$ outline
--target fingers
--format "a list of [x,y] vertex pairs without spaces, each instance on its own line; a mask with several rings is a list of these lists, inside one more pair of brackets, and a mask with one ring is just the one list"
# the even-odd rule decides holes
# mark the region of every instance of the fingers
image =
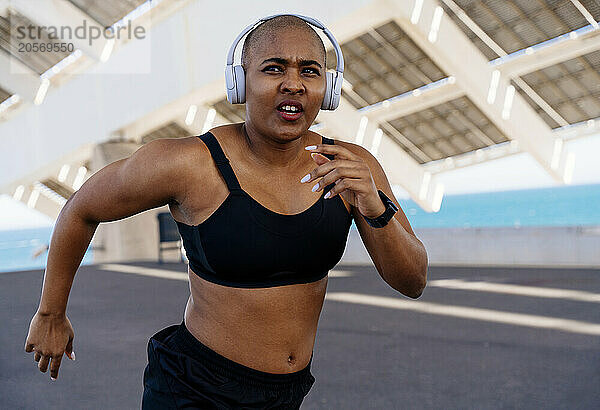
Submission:
[[25,347],[25,351],[28,352],[32,352],[33,350],[34,344],[32,343],[27,343]]
[[348,179],[355,179],[359,180],[365,175],[362,169],[354,167],[355,168],[341,167],[333,170],[328,173],[321,179],[320,184],[319,190],[320,190],[332,183],[338,184],[342,181]]
[[56,380],[58,377],[59,368],[61,364],[63,354],[55,355],[43,355],[36,351],[35,359],[38,363],[38,367],[41,372],[46,373],[50,366],[50,375],[53,380]]
[[[75,355],[72,349],[72,339],[70,339],[66,349],[63,353],[55,355],[45,355],[35,350],[34,356],[34,360],[38,363],[38,367],[41,372],[46,373],[50,366],[50,375],[52,380],[56,380],[58,376],[59,369],[62,361],[63,354],[66,354],[71,360],[75,360]],[[26,348],[32,349],[34,345],[28,345]]]
[[[313,169],[310,173],[304,176],[300,181],[300,182],[304,183],[313,181],[318,178],[327,174],[331,171],[337,168],[343,169],[362,168],[361,164],[356,162],[345,160],[339,160],[328,160],[328,162],[322,164]],[[330,183],[334,181],[328,182]]]
[[[313,185],[312,190],[314,192],[322,190],[325,187],[332,183],[338,184],[340,180],[349,178],[352,179],[370,179],[370,173],[365,164],[365,166],[353,164],[350,166],[343,166],[334,164],[330,164],[336,161],[331,161],[331,163],[325,164],[318,167],[312,172],[303,178],[304,182],[309,182],[313,181],[320,176],[325,175],[317,183]],[[308,179],[307,176],[311,176]]]
[[41,372],[45,373],[47,370],[50,360],[51,356],[47,355],[41,355],[41,358],[38,363],[38,367]]
[[329,158],[322,154],[313,152],[309,155],[311,155],[312,159],[316,161],[319,165],[320,162],[322,164],[332,160],[329,159]]
[[70,337],[66,347],[65,350],[65,352],[67,355],[71,360],[75,360],[75,355],[73,351],[73,337]]
[[326,199],[332,198],[336,195],[348,189],[356,191],[359,191],[358,187],[362,185],[359,185],[363,182],[359,179],[344,178],[336,181],[335,186],[324,195],[325,200]]
[[333,154],[335,157],[335,159],[346,159],[356,161],[361,159],[361,158],[346,148],[340,145],[332,144],[317,144],[316,148],[308,150],[312,153],[316,152],[320,153]]
[[56,379],[57,379],[58,375],[59,368],[62,360],[63,355],[62,353],[58,355],[53,355],[50,367],[50,374],[51,378]]

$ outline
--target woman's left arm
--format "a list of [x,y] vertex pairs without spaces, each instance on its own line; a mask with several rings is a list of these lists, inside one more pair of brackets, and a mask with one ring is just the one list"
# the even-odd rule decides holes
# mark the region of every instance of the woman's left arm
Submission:
[[[339,194],[352,205],[352,212],[355,223],[368,252],[383,280],[396,290],[409,297],[416,299],[421,295],[426,285],[428,260],[424,245],[415,235],[406,216],[394,196],[387,178],[383,169],[375,157],[367,150],[357,144],[336,140],[334,145],[320,144],[310,153],[333,154],[335,159],[331,160],[321,155],[313,155],[313,159],[318,165],[310,174],[309,182],[320,178],[318,191],[335,182],[328,200]],[[363,216],[374,218],[382,214],[385,208],[378,194],[378,189],[384,192],[397,206],[398,210],[392,219],[383,228],[373,228],[364,220]]]

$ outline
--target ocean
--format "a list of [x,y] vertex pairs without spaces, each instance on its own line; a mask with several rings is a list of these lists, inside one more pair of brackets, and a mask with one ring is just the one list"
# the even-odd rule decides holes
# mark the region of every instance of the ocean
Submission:
[[[444,196],[439,213],[428,213],[419,208],[414,201],[404,199],[398,200],[413,228],[477,227],[574,226],[600,225],[600,184],[592,184],[521,190],[504,191]],[[53,226],[20,230],[0,231],[0,272],[36,269],[44,269],[47,261],[47,252],[43,252],[35,258],[31,257],[34,251],[45,244],[49,243],[53,230]],[[88,249],[82,261],[82,265],[92,263],[93,251]],[[356,229],[354,223],[351,229]]]
[[566,226],[600,225],[600,184],[590,184],[519,190],[515,190],[444,196],[438,213],[426,213],[411,200],[399,200],[400,204],[413,228],[475,227]]
[[[49,243],[53,232],[54,226],[49,226],[45,227],[33,228],[18,230],[8,230],[0,231],[0,272],[23,270],[43,269],[46,265],[48,252],[46,250],[36,257],[33,257],[33,253],[42,246]],[[92,252],[89,248],[83,257],[82,264],[88,264],[92,263]]]

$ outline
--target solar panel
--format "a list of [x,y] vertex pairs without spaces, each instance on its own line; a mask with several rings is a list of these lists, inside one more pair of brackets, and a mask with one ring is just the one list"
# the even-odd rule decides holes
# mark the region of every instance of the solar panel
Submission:
[[509,141],[486,115],[482,113],[468,97],[461,97],[390,121],[380,126],[388,136],[394,140],[410,155],[420,164],[462,154],[504,142]]
[[[523,81],[541,97],[568,123],[572,124],[600,117],[600,51],[596,51],[526,74],[521,77]],[[513,82],[519,92],[552,129],[561,126],[553,119],[520,88],[517,84]]]
[[[464,11],[466,15],[476,23],[484,32],[508,54],[535,45],[590,24],[583,15],[570,0],[549,0],[545,1],[535,0],[500,1],[496,0],[440,0],[441,5],[456,24],[486,56],[491,61],[499,56],[487,46],[465,25],[449,6],[452,1]],[[600,3],[596,0],[580,0],[582,5],[587,9],[596,21],[600,20]]]
[[141,140],[143,144],[144,144],[153,140],[163,138],[180,138],[190,136],[190,132],[179,125],[175,122],[170,122],[142,136]]
[[0,88],[0,103],[1,103],[8,99],[12,94],[6,90],[1,87]]
[[[354,38],[341,44],[345,65],[344,79],[351,84],[354,95],[343,94],[354,107],[362,108],[418,88],[441,79],[447,77],[437,66],[400,28],[396,22],[390,21]],[[335,55],[330,48],[327,56],[328,68],[335,69]]]
[[226,98],[224,98],[212,104],[213,108],[224,118],[229,121],[233,123],[241,122],[245,121],[246,108],[244,104],[232,104],[228,102]]
[[104,27],[109,27],[121,19],[142,4],[146,2],[146,0],[67,0],[94,19]]
[[0,16],[0,49],[9,54],[14,58],[22,63],[36,73],[40,75],[70,54],[68,51],[35,51],[31,48],[20,46],[24,44],[23,40],[18,38],[17,27],[28,27],[33,26],[38,28],[35,31],[36,36],[26,43],[31,44],[35,43],[40,44],[58,43],[58,41],[49,38],[47,30],[36,26],[37,24],[17,11],[9,8],[6,16]]

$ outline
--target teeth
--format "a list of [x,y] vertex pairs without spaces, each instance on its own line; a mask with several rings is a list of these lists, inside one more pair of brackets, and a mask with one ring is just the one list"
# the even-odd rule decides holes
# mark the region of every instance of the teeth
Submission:
[[282,110],[287,111],[295,112],[299,112],[299,109],[295,106],[294,106],[287,105],[282,107]]

